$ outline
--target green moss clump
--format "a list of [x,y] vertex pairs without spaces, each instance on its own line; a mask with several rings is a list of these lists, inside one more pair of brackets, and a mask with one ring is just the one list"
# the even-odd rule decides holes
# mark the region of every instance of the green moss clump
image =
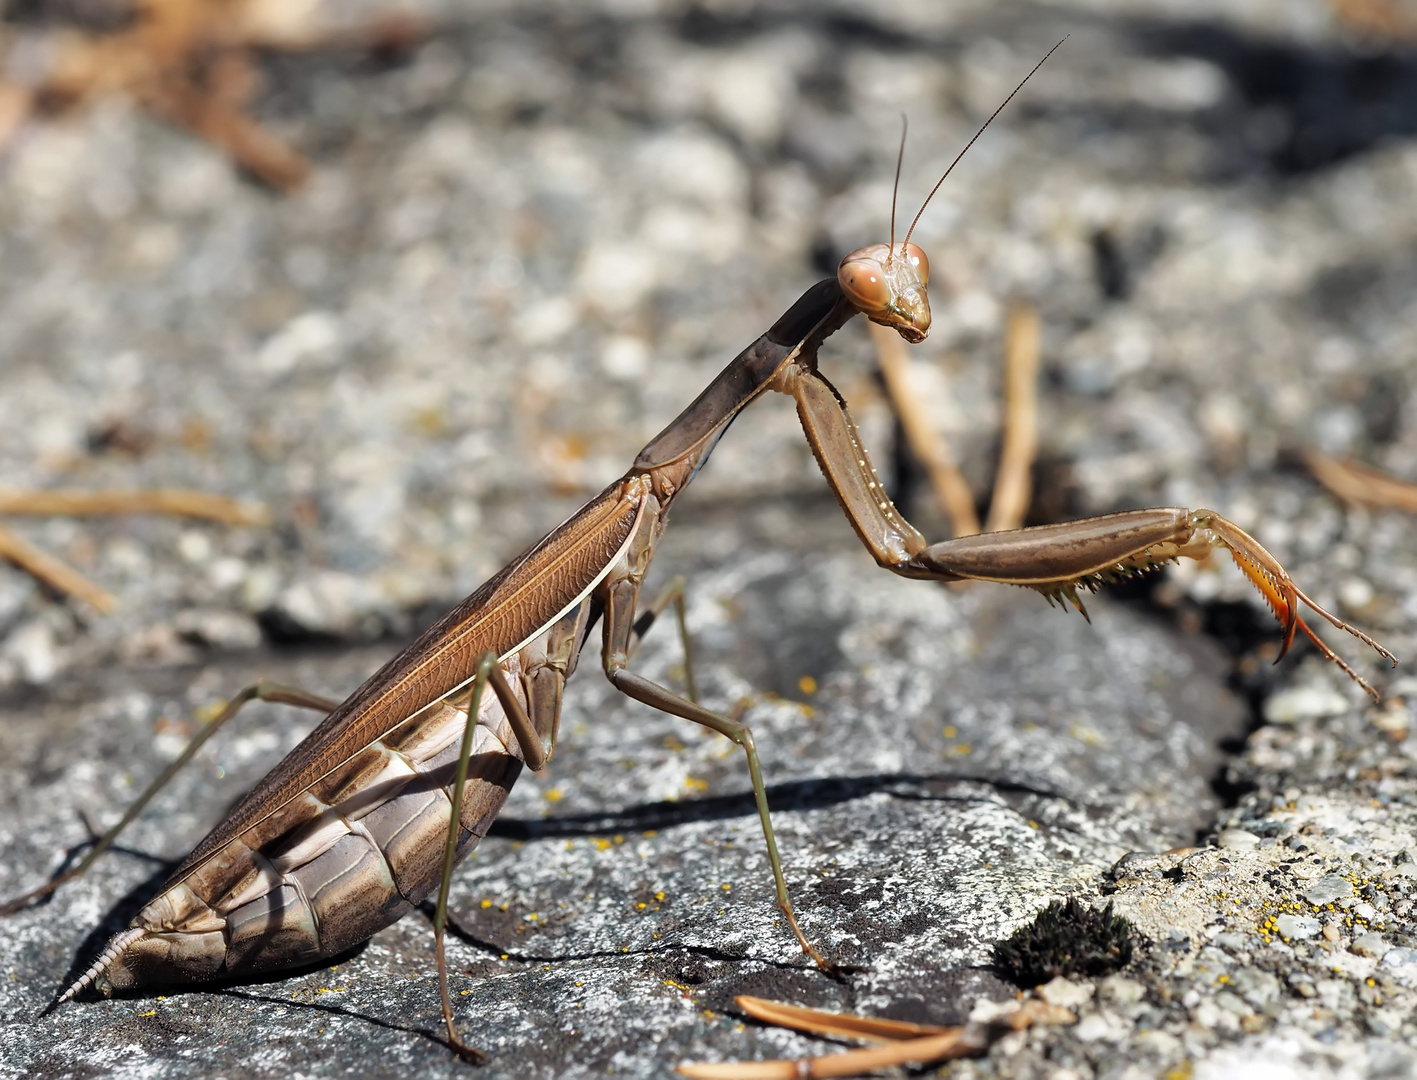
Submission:
[[1137,935],[1132,923],[1114,914],[1111,901],[1100,911],[1086,907],[1070,896],[1065,902],[1053,901],[1041,910],[1033,922],[1019,929],[1009,939],[994,946],[994,967],[1018,986],[1030,988],[1058,976],[1103,976],[1119,970],[1131,962]]

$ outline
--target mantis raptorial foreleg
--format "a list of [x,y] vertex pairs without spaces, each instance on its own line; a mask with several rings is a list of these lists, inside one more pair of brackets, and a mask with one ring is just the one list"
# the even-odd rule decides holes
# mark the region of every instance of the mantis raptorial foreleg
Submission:
[[904,576],[948,581],[977,580],[1031,587],[1052,601],[1068,601],[1086,617],[1086,610],[1077,592],[1160,567],[1181,557],[1205,559],[1214,548],[1225,549],[1266,601],[1285,630],[1281,658],[1299,630],[1368,693],[1376,697],[1374,688],[1325,644],[1299,614],[1302,604],[1395,663],[1397,659],[1376,641],[1323,608],[1296,586],[1281,564],[1247,532],[1214,511],[1177,508],[1144,509],[1037,527],[967,536],[927,545],[917,530],[900,515],[884,491],[840,395],[815,368],[811,357],[780,374],[774,387],[795,398],[803,428],[822,471],[857,532],[880,565]]

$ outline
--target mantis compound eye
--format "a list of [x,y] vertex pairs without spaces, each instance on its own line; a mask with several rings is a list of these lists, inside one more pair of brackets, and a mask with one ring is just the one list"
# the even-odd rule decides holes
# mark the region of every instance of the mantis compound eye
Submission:
[[885,245],[874,245],[854,252],[843,259],[838,269],[838,282],[844,294],[860,310],[869,316],[883,311],[889,307],[892,301],[892,288],[882,261]]

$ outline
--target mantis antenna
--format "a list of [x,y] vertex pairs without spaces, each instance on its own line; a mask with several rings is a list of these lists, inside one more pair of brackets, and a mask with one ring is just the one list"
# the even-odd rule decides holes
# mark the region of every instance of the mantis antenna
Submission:
[[897,201],[903,158],[903,154],[908,128],[908,120],[904,112],[901,113],[902,129],[898,150],[898,155],[892,194],[892,206],[890,222],[890,242],[888,246],[887,263],[893,258],[894,250],[894,234],[896,218]]
[[[1038,62],[988,118],[951,163],[930,191],[907,232],[903,245],[908,244],[914,229],[925,209],[941,185],[964,155],[1027,82],[1063,43],[1068,39],[1066,35]],[[892,227],[892,246],[894,231],[894,195],[893,198]]]

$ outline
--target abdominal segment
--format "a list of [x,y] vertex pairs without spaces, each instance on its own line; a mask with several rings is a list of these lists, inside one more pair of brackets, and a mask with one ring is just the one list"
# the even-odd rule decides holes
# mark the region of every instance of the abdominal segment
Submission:
[[[445,699],[352,756],[301,795],[216,852],[147,905],[107,950],[99,990],[222,978],[317,961],[341,953],[397,920],[429,895],[440,881],[448,835],[452,788],[468,704],[465,694],[456,706]],[[460,815],[456,855],[462,859],[489,830],[522,766],[519,749],[496,697],[489,693],[482,698]]]

